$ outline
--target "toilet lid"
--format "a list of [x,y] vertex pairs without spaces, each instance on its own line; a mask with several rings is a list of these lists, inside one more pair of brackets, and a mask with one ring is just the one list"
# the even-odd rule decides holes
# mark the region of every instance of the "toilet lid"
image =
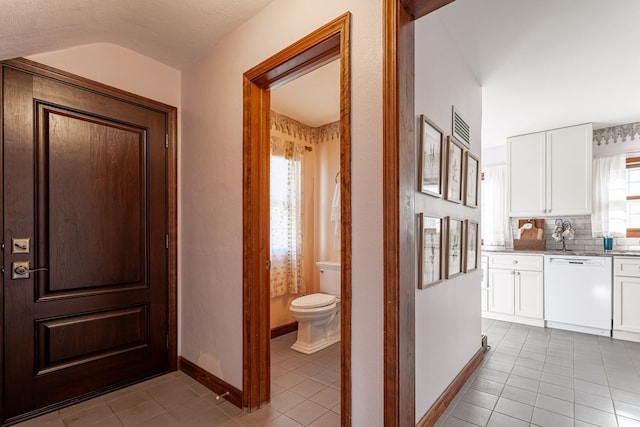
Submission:
[[314,308],[326,306],[331,304],[336,301],[336,297],[332,295],[320,293],[316,293],[300,297],[291,302],[291,306],[297,308]]

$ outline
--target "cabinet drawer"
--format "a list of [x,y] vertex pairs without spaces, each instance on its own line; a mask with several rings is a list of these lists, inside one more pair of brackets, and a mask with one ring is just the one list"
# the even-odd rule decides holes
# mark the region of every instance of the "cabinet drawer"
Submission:
[[539,271],[543,271],[543,261],[544,259],[542,255],[501,254],[499,255],[489,255],[489,268],[510,269],[516,270]]
[[613,271],[615,276],[636,277],[640,277],[640,259],[636,257],[614,257],[614,267]]

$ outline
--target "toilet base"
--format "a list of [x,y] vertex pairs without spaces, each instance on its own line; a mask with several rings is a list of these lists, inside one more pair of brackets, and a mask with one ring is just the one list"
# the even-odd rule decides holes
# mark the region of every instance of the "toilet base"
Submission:
[[340,336],[338,335],[336,336],[317,341],[312,343],[304,342],[298,339],[290,348],[294,350],[304,354],[309,355],[326,348],[340,341]]
[[301,353],[309,355],[328,347],[335,343],[340,341],[341,336],[340,323],[340,315],[335,315],[336,311],[327,318],[325,313],[322,317],[307,313],[307,318],[303,320],[298,312],[298,323],[297,340],[290,348]]

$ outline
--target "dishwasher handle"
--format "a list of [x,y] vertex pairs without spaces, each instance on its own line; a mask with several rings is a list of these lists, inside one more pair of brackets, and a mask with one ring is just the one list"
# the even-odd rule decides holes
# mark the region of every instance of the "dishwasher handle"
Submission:
[[602,259],[594,258],[585,259],[573,258],[550,258],[549,261],[550,264],[563,265],[576,265],[599,266],[604,266],[606,262]]

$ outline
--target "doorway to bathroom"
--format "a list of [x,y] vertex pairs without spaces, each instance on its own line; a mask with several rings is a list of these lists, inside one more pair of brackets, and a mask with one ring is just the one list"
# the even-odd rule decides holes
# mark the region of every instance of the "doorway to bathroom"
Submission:
[[[320,279],[328,275],[319,272],[327,270],[326,262],[334,263],[339,270],[341,249],[340,230],[340,61],[334,61],[271,91],[270,126],[270,287],[270,325],[272,338],[294,331],[299,323],[290,309],[292,303],[300,296],[326,292],[320,288]],[[339,289],[333,293],[336,297],[340,296]]]
[[271,90],[270,123],[270,260],[271,396],[270,407],[305,425],[312,421],[336,424],[340,413],[340,265],[340,61],[336,60]]
[[[302,278],[287,286],[278,304],[282,315],[288,315],[289,301],[302,293],[312,293],[319,289],[319,271],[315,267],[316,261],[331,261],[340,266],[339,332],[342,341],[322,351],[323,362],[329,363],[330,352],[340,352],[334,387],[338,384],[340,396],[339,411],[342,425],[350,425],[351,390],[350,375],[351,266],[350,119],[350,81],[349,36],[350,14],[345,14],[246,72],[244,76],[244,186],[243,190],[244,260],[243,266],[244,348],[243,406],[252,410],[269,402],[280,389],[272,391],[272,357],[282,358],[281,348],[290,345],[279,343],[271,350],[272,285],[271,277],[276,267],[271,250],[271,226],[273,222],[271,207],[271,172],[287,162],[272,162],[272,134],[282,136],[281,141],[275,141],[285,161],[299,158],[311,183],[300,181],[300,205],[317,200],[319,205],[329,203],[322,212],[314,208],[307,210],[306,219],[299,218],[300,230],[315,237],[311,244],[301,241],[307,248],[307,252],[300,248]],[[302,107],[287,111],[280,102],[277,88],[295,87],[292,91],[303,95],[304,104],[313,104],[314,98],[304,89],[295,89],[296,85],[323,73],[334,73],[334,83],[337,94],[337,112],[323,123],[307,124],[297,116]],[[284,170],[295,173],[296,165],[289,165]],[[333,143],[318,142],[323,138],[334,138]],[[294,332],[286,336],[295,340]],[[307,138],[298,138],[307,131]],[[286,233],[298,233],[293,228]],[[284,324],[294,324],[285,318]],[[286,182],[279,190],[289,186]],[[316,215],[323,220],[313,220]]]

